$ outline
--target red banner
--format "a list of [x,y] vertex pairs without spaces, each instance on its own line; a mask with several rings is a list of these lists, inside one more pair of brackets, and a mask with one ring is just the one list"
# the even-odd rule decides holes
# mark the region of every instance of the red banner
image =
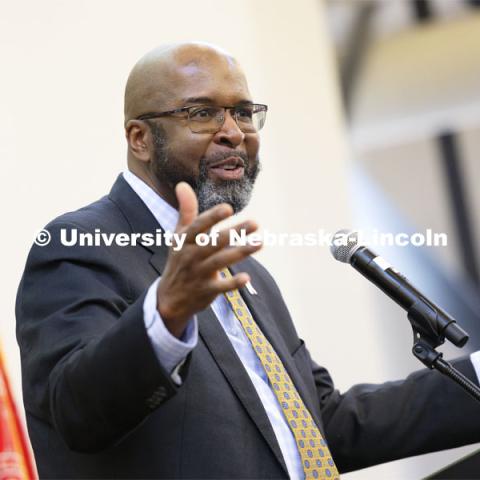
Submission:
[[3,357],[0,350],[0,480],[32,480],[37,478],[31,457],[29,448],[28,440],[24,432],[17,413],[6,373]]

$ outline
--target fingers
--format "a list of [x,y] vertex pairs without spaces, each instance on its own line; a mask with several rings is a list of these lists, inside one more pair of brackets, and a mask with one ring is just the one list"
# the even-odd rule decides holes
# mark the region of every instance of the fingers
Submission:
[[185,182],[179,182],[175,188],[175,193],[178,201],[179,209],[179,220],[176,229],[188,226],[198,217],[198,203],[196,195],[190,185]]
[[261,249],[263,245],[247,245],[240,247],[235,247],[221,250],[207,258],[199,267],[200,271],[205,275],[207,275],[239,262]]
[[244,246],[243,243],[235,245],[231,245],[231,240],[235,240],[232,236],[233,231],[237,233],[243,241],[244,238],[248,243],[248,238],[245,237],[258,229],[256,222],[249,220],[231,227],[218,231],[214,241],[205,246],[202,246],[196,253],[196,259],[200,261],[205,258],[211,255],[220,249],[231,246]]
[[212,227],[223,220],[233,215],[233,210],[231,206],[227,204],[220,204],[211,209],[201,213],[185,230],[187,243],[193,243],[197,234],[210,231]]
[[[185,255],[175,255],[175,262],[191,262],[193,258],[197,264],[196,272],[199,277],[203,278],[203,287],[208,286],[208,290],[217,294],[222,293],[238,288],[242,288],[249,280],[249,275],[243,272],[229,278],[218,278],[216,274],[221,269],[238,262],[246,258],[260,249],[262,245],[243,245],[230,247],[231,232],[235,231],[243,239],[258,229],[258,225],[251,220],[240,223],[232,227],[221,230],[217,233],[215,241],[206,246],[195,246],[197,234],[210,232],[215,225],[233,215],[233,208],[227,204],[221,204],[198,215],[198,202],[194,190],[185,182],[181,182],[176,185],[175,192],[179,207],[179,217],[176,232],[186,234],[185,243],[190,245]],[[205,289],[192,289],[199,292]]]

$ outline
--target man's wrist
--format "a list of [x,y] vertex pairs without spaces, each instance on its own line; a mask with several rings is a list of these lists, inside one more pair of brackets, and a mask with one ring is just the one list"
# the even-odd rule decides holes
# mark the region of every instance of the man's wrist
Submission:
[[196,345],[198,341],[198,322],[195,316],[188,320],[179,338],[175,336],[169,331],[157,309],[157,293],[158,283],[162,280],[159,278],[152,284],[147,292],[143,305],[145,326],[160,364],[170,373],[182,362]]

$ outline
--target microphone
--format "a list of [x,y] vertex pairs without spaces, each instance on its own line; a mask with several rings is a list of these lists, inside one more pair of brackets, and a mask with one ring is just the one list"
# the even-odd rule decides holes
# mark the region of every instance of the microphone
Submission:
[[458,325],[453,317],[429,300],[420,292],[401,274],[374,252],[358,242],[358,232],[350,230],[340,230],[334,234],[330,249],[333,256],[336,260],[349,264],[379,288],[400,306],[407,311],[409,319],[416,335],[420,334],[434,341],[443,343],[446,338],[458,347],[463,347],[469,339],[468,334]]

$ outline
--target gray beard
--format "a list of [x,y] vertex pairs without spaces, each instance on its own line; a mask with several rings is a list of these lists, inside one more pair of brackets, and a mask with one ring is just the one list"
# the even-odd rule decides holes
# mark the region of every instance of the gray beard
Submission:
[[[195,191],[197,195],[199,206],[199,211],[203,212],[221,203],[227,203],[231,205],[235,213],[237,213],[244,209],[249,203],[253,190],[254,184],[260,169],[260,165],[257,158],[253,166],[248,166],[248,157],[244,154],[235,153],[243,159],[245,167],[244,170],[244,176],[238,180],[232,180],[214,181],[208,177],[207,159],[204,156],[200,161],[199,170],[199,174]],[[231,156],[231,152],[220,155],[216,155],[215,158],[209,158],[209,162],[222,160]]]
[[184,181],[190,184],[197,196],[199,207],[199,212],[205,211],[221,203],[229,203],[236,214],[248,206],[253,190],[254,184],[260,170],[259,158],[255,159],[254,164],[250,166],[247,155],[241,151],[234,154],[244,160],[244,176],[238,180],[213,180],[208,177],[208,169],[207,164],[231,157],[231,153],[220,154],[207,158],[203,156],[200,160],[198,177],[196,177],[182,165],[175,161],[174,157],[168,154],[167,142],[162,128],[157,124],[149,122],[152,133],[154,144],[153,172],[160,183],[165,183],[173,190],[179,181]]

